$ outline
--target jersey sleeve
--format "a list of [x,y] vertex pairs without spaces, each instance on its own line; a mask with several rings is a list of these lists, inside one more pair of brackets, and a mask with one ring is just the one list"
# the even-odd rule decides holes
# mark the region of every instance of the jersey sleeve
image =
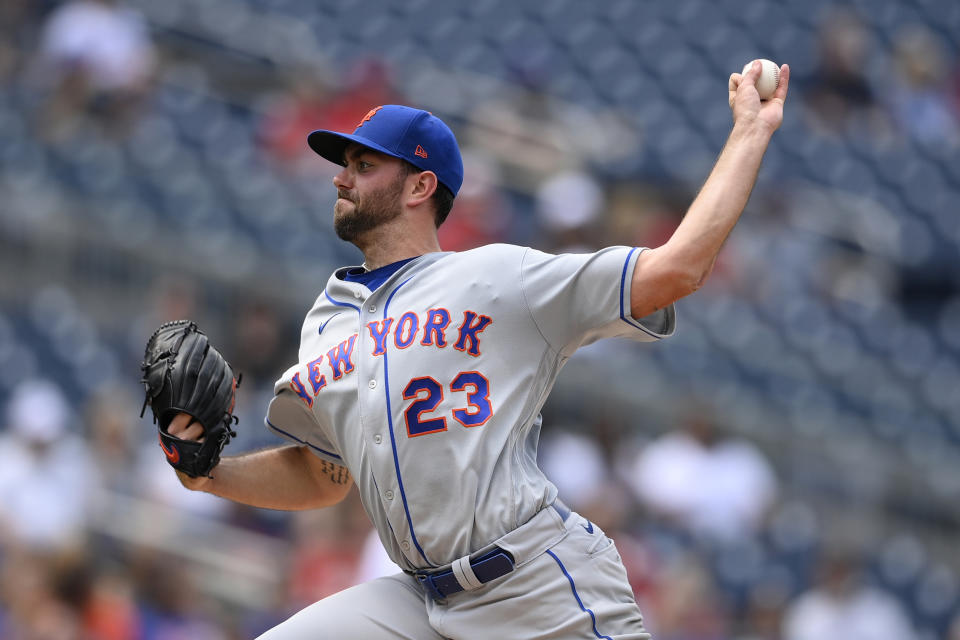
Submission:
[[291,384],[292,377],[300,369],[296,365],[286,372],[275,385],[274,396],[269,405],[265,419],[265,424],[270,431],[293,443],[307,446],[319,457],[335,464],[345,464],[339,449],[318,422],[315,415],[296,392]]
[[521,285],[526,302],[535,323],[546,341],[555,349],[568,355],[577,348],[603,338],[622,337],[638,341],[654,341],[673,335],[676,320],[674,305],[669,306],[641,319],[633,318],[630,311],[632,276],[636,261],[643,249],[626,247],[610,247],[591,254],[568,254],[554,255],[531,249],[527,250],[521,264]]

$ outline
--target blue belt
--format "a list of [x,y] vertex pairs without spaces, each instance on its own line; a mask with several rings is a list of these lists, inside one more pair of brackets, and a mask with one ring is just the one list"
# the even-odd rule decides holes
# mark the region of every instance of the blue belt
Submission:
[[[470,562],[470,566],[480,583],[484,584],[501,577],[513,571],[514,567],[514,557],[507,551],[497,547]],[[416,572],[412,574],[429,594],[436,600],[441,600],[451,595],[465,590],[451,568],[434,573]],[[571,510],[558,499],[551,505],[557,512],[564,522],[570,516]]]

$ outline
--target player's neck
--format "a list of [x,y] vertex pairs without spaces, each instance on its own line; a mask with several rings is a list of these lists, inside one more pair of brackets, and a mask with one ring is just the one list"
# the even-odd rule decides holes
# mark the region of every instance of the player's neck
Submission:
[[429,253],[442,251],[435,232],[431,234],[411,234],[401,233],[399,229],[379,228],[370,232],[362,239],[355,243],[364,254],[364,265],[369,271],[398,261],[415,257]]

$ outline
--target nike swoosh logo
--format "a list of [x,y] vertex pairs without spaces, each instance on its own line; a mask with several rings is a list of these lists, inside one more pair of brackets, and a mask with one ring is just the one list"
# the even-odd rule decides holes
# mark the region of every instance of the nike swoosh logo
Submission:
[[340,315],[340,311],[329,318],[325,321],[325,322],[321,324],[318,331],[318,335],[321,334],[327,325],[332,319],[338,315]]
[[171,445],[172,451],[166,448],[160,435],[158,433],[158,438],[160,446],[167,458],[171,463],[177,463],[180,459],[180,454],[176,447]]
[[581,526],[586,530],[588,534],[592,534],[594,530],[591,522],[587,521],[587,525],[580,524],[582,525],[579,526]]

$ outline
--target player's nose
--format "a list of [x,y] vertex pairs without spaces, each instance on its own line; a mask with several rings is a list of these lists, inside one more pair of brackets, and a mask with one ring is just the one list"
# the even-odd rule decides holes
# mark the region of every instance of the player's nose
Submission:
[[350,178],[349,171],[349,167],[345,167],[333,177],[333,183],[338,190],[341,189],[349,188],[349,182]]

